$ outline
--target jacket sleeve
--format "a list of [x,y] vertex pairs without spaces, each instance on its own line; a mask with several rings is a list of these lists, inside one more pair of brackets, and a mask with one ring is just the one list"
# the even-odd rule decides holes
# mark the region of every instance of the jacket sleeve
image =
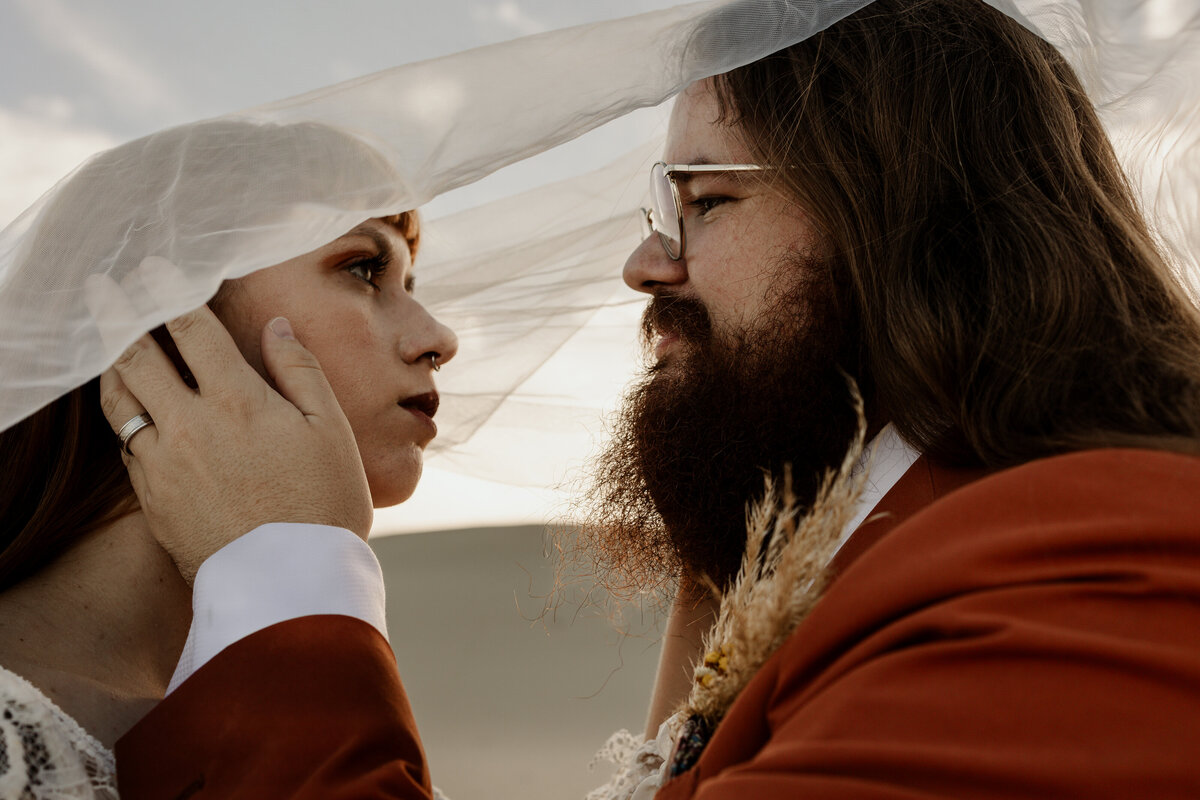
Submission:
[[119,787],[123,800],[178,798],[285,798],[321,800],[353,797],[431,799],[432,789],[416,725],[388,644],[370,624],[350,617],[327,615],[297,618],[268,627],[223,650],[174,691],[115,745]]

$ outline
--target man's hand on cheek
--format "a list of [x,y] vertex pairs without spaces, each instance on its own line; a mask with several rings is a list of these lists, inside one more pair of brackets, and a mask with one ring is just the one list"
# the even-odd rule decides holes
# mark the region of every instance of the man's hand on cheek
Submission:
[[365,539],[373,519],[370,494],[353,433],[315,357],[296,340],[287,321],[277,317],[262,333],[263,362],[279,390],[274,390],[247,364],[226,330],[206,306],[169,322],[167,327],[199,388],[189,389],[164,352],[146,335],[129,348],[101,379],[101,396],[104,412],[115,432],[144,410],[155,421],[128,440],[127,466],[133,486],[154,533],[190,584],[204,559],[241,535],[269,522],[303,522],[347,528]]

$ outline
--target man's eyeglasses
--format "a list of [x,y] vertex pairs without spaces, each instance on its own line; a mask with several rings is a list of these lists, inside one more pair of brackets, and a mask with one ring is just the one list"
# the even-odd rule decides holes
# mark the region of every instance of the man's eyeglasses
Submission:
[[682,259],[685,250],[686,240],[683,209],[678,187],[673,176],[680,174],[688,174],[722,172],[758,171],[765,169],[762,165],[742,164],[669,164],[659,161],[650,168],[650,184],[651,208],[642,210],[649,230],[656,233],[668,256],[673,260]]

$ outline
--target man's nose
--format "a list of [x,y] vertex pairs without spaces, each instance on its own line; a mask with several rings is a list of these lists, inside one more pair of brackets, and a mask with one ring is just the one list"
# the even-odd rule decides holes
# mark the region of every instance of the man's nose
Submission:
[[647,293],[653,293],[663,287],[672,287],[681,285],[687,281],[686,261],[682,259],[677,261],[670,259],[660,242],[657,234],[651,234],[633,252],[626,261],[623,271],[623,279],[630,288]]

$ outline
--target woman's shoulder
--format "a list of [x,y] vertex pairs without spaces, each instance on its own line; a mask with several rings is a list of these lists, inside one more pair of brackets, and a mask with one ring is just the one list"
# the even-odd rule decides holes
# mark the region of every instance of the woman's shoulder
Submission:
[[0,666],[0,797],[19,797],[37,800],[66,797],[100,800],[115,800],[117,796],[115,766],[112,753],[33,685],[19,675]]

